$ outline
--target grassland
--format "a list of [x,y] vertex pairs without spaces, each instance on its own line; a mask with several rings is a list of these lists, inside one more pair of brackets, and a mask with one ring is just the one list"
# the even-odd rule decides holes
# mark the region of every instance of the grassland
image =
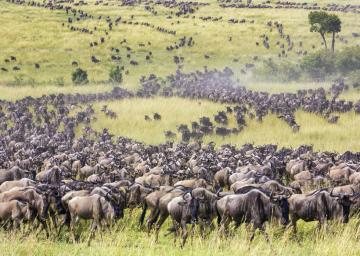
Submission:
[[[184,249],[180,249],[179,244],[174,245],[172,236],[165,237],[166,230],[169,226],[165,224],[160,234],[158,243],[154,243],[154,235],[149,236],[138,228],[136,224],[136,218],[127,217],[126,219],[120,221],[117,227],[118,231],[111,234],[107,233],[101,237],[98,233],[89,248],[84,242],[74,244],[68,241],[68,235],[61,235],[60,239],[51,238],[47,240],[41,235],[37,237],[33,234],[23,238],[22,233],[0,234],[0,250],[2,255],[126,255],[205,255],[315,255],[358,255],[360,251],[360,245],[359,240],[360,236],[358,221],[352,220],[348,225],[344,226],[334,223],[328,227],[326,234],[317,232],[316,223],[306,223],[299,221],[299,231],[296,238],[290,229],[284,232],[278,227],[270,225],[267,228],[271,243],[267,243],[262,235],[258,233],[252,243],[247,242],[249,235],[244,227],[233,232],[231,236],[226,239],[221,238],[220,234],[215,229],[206,239],[202,239],[197,229],[192,244],[190,238]],[[86,230],[81,236],[82,242],[87,236]]]
[[[107,81],[110,68],[115,65],[124,66],[129,73],[124,75],[123,87],[133,90],[139,87],[139,77],[153,73],[162,77],[174,72],[177,68],[173,60],[174,55],[184,57],[183,71],[191,71],[205,67],[216,68],[231,67],[235,72],[235,76],[249,89],[274,93],[321,87],[330,88],[331,82],[318,83],[306,82],[285,84],[281,83],[254,82],[251,75],[240,73],[246,63],[258,63],[267,58],[278,59],[279,48],[275,42],[285,43],[274,27],[271,32],[267,21],[278,21],[283,24],[285,34],[289,34],[294,42],[294,50],[288,53],[287,61],[296,62],[301,57],[294,53],[300,50],[311,52],[321,49],[319,35],[309,32],[307,20],[308,10],[262,9],[221,9],[215,0],[201,0],[211,5],[203,7],[188,17],[167,18],[172,10],[159,6],[154,7],[158,14],[154,15],[144,9],[143,4],[130,7],[120,6],[118,1],[106,1],[108,5],[95,5],[95,0],[89,0],[87,5],[79,8],[94,16],[108,16],[113,20],[120,16],[126,21],[145,22],[168,29],[176,30],[176,36],[161,33],[151,28],[138,25],[121,24],[105,35],[107,26],[103,19],[77,21],[72,25],[88,29],[99,28],[92,34],[70,31],[67,22],[68,16],[64,11],[16,5],[0,0],[0,68],[7,68],[9,72],[0,71],[0,99],[14,101],[29,96],[38,97],[45,94],[58,93],[91,93],[111,90],[112,86]],[[171,237],[160,236],[160,242],[156,244],[152,236],[148,237],[145,232],[139,231],[135,223],[136,219],[126,214],[126,219],[120,221],[119,231],[105,234],[102,239],[98,235],[90,248],[83,243],[74,245],[67,242],[67,235],[63,234],[60,238],[45,239],[42,235],[38,238],[33,234],[25,237],[20,233],[0,232],[0,255],[7,255],[360,255],[359,219],[352,219],[350,225],[344,226],[332,225],[324,237],[316,232],[315,223],[300,223],[298,240],[294,239],[289,230],[284,233],[275,227],[268,228],[272,242],[267,244],[262,236],[258,235],[250,247],[247,241],[248,234],[243,228],[228,239],[221,239],[218,233],[214,232],[204,241],[197,232],[192,245],[188,244],[183,250],[173,245]],[[134,99],[94,103],[97,120],[91,124],[97,129],[109,128],[113,134],[125,136],[151,144],[165,142],[164,130],[175,130],[179,124],[195,121],[202,116],[211,117],[226,106],[210,102],[173,98],[167,99],[156,98],[152,99]],[[301,144],[313,144],[315,149],[342,152],[347,150],[360,151],[359,135],[360,116],[353,113],[342,114],[338,124],[330,124],[318,116],[300,111],[296,115],[296,119],[301,128],[299,133],[294,134],[289,127],[275,116],[269,115],[260,123],[247,119],[247,127],[240,134],[223,138],[215,135],[206,137],[205,142],[215,141],[218,146],[227,143],[238,145],[250,142],[258,144],[273,143],[278,145],[295,147]],[[359,14],[341,13],[342,27],[341,37],[349,43],[337,41],[337,48],[360,44],[360,39],[352,37],[352,32],[360,32]],[[76,60],[80,67],[88,71],[91,85],[78,87],[72,85],[71,74],[75,68],[70,64]],[[194,38],[194,47],[184,47],[170,52],[165,49],[185,36]],[[341,95],[343,99],[355,101],[360,100],[360,91],[351,90]],[[107,118],[100,110],[105,104],[119,116],[116,120]],[[328,3],[351,4],[360,4],[360,0],[344,1],[319,0],[320,6]],[[122,60],[117,63],[110,59],[112,47],[119,48]],[[156,112],[162,115],[162,121],[145,122],[144,115],[151,115]],[[260,37],[264,33],[270,38],[270,50],[262,46]],[[223,17],[221,21],[211,22],[199,19],[206,16]],[[105,36],[105,42],[97,47],[90,47],[89,42],[98,41]],[[245,23],[231,24],[227,21],[232,18],[245,19]],[[7,63],[3,62],[10,56],[16,56],[18,61]],[[92,54],[100,59],[101,63],[95,64],[90,61]],[[150,50],[154,56],[150,60],[144,59]],[[235,128],[235,120],[231,116],[229,126]],[[131,58],[127,57],[126,46],[131,48]],[[140,64],[135,66],[129,64],[130,59]],[[14,66],[21,67],[20,71],[11,71]],[[40,64],[40,70],[34,67],[35,63]],[[120,44],[125,38],[128,43]],[[252,59],[258,55],[258,62]],[[303,0],[310,3],[314,1]]]
[[[176,55],[184,57],[183,69],[186,71],[200,69],[206,66],[210,68],[222,68],[229,65],[238,74],[246,63],[253,63],[253,56],[260,56],[256,64],[269,57],[276,59],[280,49],[276,42],[286,43],[274,27],[271,32],[267,25],[267,21],[278,21],[284,25],[284,33],[289,35],[294,43],[294,50],[288,53],[288,60],[293,61],[301,58],[294,52],[301,50],[311,52],[321,48],[319,35],[309,32],[307,17],[308,10],[251,9],[224,9],[219,7],[216,1],[208,1],[210,5],[202,7],[189,17],[167,18],[172,11],[158,4],[154,7],[158,14],[154,15],[144,9],[143,5],[130,7],[118,6],[117,2],[110,1],[108,6],[94,5],[95,1],[91,0],[89,4],[80,8],[95,17],[108,16],[113,20],[119,17],[126,21],[145,22],[171,30],[176,30],[176,36],[158,32],[154,29],[140,25],[120,24],[116,26],[106,35],[107,26],[104,19],[87,19],[67,24],[67,18],[71,16],[60,10],[50,10],[38,7],[20,6],[0,1],[0,25],[2,23],[0,49],[0,67],[8,68],[9,72],[0,72],[0,85],[44,85],[71,84],[72,61],[77,61],[81,67],[89,72],[90,83],[103,84],[107,82],[110,67],[116,65],[124,66],[130,73],[124,77],[124,86],[128,88],[136,88],[140,77],[152,73],[162,76],[175,72],[176,67],[172,57]],[[339,35],[349,42],[346,44],[338,40],[338,48],[359,44],[359,38],[352,38],[352,32],[359,31],[358,14],[341,13],[343,31]],[[193,38],[195,43],[193,47],[183,47],[171,52],[166,50],[167,46],[172,45],[184,36]],[[118,64],[110,60],[111,47],[119,48],[122,59]],[[70,31],[69,25],[93,30],[96,25],[97,30],[92,34]],[[270,49],[264,49],[260,36],[264,34],[269,37]],[[102,36],[106,42],[96,47],[89,47],[90,42],[99,41]],[[246,23],[231,24],[227,21],[232,18],[245,19]],[[219,21],[212,22],[199,19],[208,16],[223,18]],[[6,63],[2,61],[10,56],[17,56],[17,63]],[[92,54],[102,61],[96,65],[89,60]],[[150,50],[154,54],[150,61],[144,59]],[[134,67],[128,63],[133,59],[140,64]],[[126,46],[131,48],[131,57],[127,58]],[[16,72],[11,70],[15,64],[22,69]],[[40,69],[35,69],[34,63],[40,64]],[[128,40],[126,44],[119,44],[124,39]],[[260,42],[260,46],[255,46],[255,42]],[[303,47],[298,46],[301,40]],[[209,60],[203,57],[208,54]],[[139,46],[142,42],[146,46]]]
[[[122,135],[150,144],[155,144],[166,141],[164,131],[169,130],[176,131],[177,126],[184,123],[190,126],[192,121],[198,121],[199,117],[206,116],[213,117],[218,111],[225,110],[225,105],[212,103],[207,101],[192,101],[184,99],[173,98],[167,99],[158,98],[156,99],[136,99],[126,100],[119,102],[113,102],[99,103],[95,104],[98,120],[93,123],[94,128],[100,130],[108,127],[113,134]],[[316,150],[327,150],[339,152],[344,152],[348,150],[356,151],[360,151],[360,145],[356,138],[360,135],[358,125],[360,122],[360,116],[353,113],[342,114],[338,124],[330,124],[322,117],[300,111],[296,113],[296,120],[301,127],[300,132],[294,134],[288,125],[273,115],[269,115],[260,123],[254,120],[247,120],[247,126],[240,134],[223,137],[215,135],[208,136],[204,138],[204,142],[214,141],[219,146],[223,144],[243,145],[245,143],[254,143],[258,145],[270,143],[277,144],[280,146],[295,147],[303,144],[313,144]],[[104,104],[117,113],[118,117],[116,121],[105,116],[100,110]],[[145,115],[151,116],[155,113],[162,114],[162,120],[149,122],[144,120]],[[234,116],[229,115],[230,118],[228,127],[236,127]],[[176,141],[180,140],[179,134]]]

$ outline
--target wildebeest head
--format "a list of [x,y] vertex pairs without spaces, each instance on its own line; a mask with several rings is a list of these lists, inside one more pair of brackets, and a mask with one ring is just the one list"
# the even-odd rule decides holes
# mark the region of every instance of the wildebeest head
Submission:
[[354,191],[351,187],[352,193],[351,195],[342,193],[334,194],[332,189],[330,193],[330,196],[336,198],[337,203],[342,206],[342,222],[344,223],[348,223],[349,219],[350,210],[351,204],[355,203],[350,199],[354,196]]
[[128,203],[128,207],[131,209],[135,208],[136,206],[140,204],[141,198],[141,193],[140,184],[133,184],[129,189]]
[[59,214],[65,214],[66,212],[66,210],[63,205],[61,201],[62,196],[61,196],[60,192],[55,189],[51,189],[46,193],[47,195],[47,200],[50,205],[52,204],[58,213]]
[[270,199],[276,206],[276,207],[279,212],[277,215],[281,218],[280,219],[282,225],[288,225],[289,223],[289,209],[288,196],[282,195],[278,195],[274,196],[270,195]]
[[189,192],[184,193],[183,196],[182,195],[184,201],[178,204],[184,207],[187,207],[185,211],[186,211],[189,216],[190,214],[190,221],[192,224],[197,222],[198,218],[199,204],[199,200],[198,200],[190,194],[192,193],[188,191]]
[[125,195],[123,195],[122,191],[118,192],[113,191],[107,193],[106,197],[110,202],[113,208],[114,208],[115,218],[115,219],[119,219],[124,217],[124,209],[126,205],[126,199]]

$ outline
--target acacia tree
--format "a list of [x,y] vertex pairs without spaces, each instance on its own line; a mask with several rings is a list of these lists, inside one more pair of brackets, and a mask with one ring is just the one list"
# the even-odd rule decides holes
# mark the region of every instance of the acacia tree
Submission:
[[327,49],[327,44],[326,40],[325,35],[327,32],[327,28],[326,21],[329,15],[326,12],[322,11],[317,11],[313,12],[310,12],[308,16],[309,21],[310,25],[310,32],[318,32],[321,36],[324,43],[325,49]]
[[328,33],[332,33],[332,43],[331,48],[333,53],[335,50],[335,34],[341,31],[341,21],[337,15],[333,14],[329,15],[328,14],[328,18],[326,20],[325,25],[327,32]]
[[321,36],[324,43],[325,49],[327,49],[327,44],[326,39],[325,37],[326,33],[332,33],[332,41],[331,48],[334,53],[335,49],[335,34],[341,31],[341,21],[337,15],[333,14],[329,14],[323,11],[317,11],[313,12],[310,12],[308,16],[309,21],[310,25],[310,31],[313,32],[318,32]]

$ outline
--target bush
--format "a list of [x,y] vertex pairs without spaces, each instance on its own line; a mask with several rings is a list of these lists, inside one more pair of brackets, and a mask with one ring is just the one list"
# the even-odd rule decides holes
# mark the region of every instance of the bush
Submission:
[[82,68],[77,68],[72,74],[72,80],[75,85],[83,85],[88,83],[88,77],[87,72],[81,69]]
[[355,88],[360,88],[360,70],[356,70],[354,71],[349,73],[348,76],[349,81],[351,85]]
[[122,82],[122,75],[121,70],[118,65],[116,68],[113,68],[110,70],[109,77],[110,82],[116,84],[121,84]]
[[318,79],[322,79],[322,80],[328,75],[330,75],[336,73],[335,63],[335,59],[336,59],[334,54],[330,52],[325,50],[326,51],[322,51],[311,54],[303,58],[300,65],[302,70],[308,74],[311,78]]
[[265,79],[269,81],[279,81],[284,82],[295,81],[299,79],[301,75],[301,72],[299,66],[288,62],[275,63],[275,62],[271,60],[266,60],[268,61],[264,61],[262,67],[256,70],[256,75],[261,78]]
[[355,46],[357,47],[352,47],[346,48],[342,51],[338,53],[337,52],[336,61],[336,69],[343,74],[346,74],[355,70],[360,70],[360,46]]

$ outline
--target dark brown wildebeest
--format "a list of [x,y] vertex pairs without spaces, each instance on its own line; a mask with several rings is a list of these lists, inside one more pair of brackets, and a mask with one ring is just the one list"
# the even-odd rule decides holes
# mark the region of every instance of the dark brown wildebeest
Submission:
[[197,221],[197,215],[199,207],[198,201],[192,196],[190,192],[174,198],[168,203],[167,208],[173,222],[173,226],[175,230],[174,240],[174,244],[178,235],[179,224],[182,231],[182,239],[181,246],[182,248],[185,244],[188,234],[187,228],[187,224],[192,224],[191,233],[192,233],[194,228]]
[[254,189],[244,194],[229,195],[224,197],[217,201],[216,206],[218,214],[218,223],[220,223],[224,233],[228,231],[228,226],[232,220],[235,221],[236,228],[242,224],[240,223],[253,224],[253,230],[250,239],[252,242],[256,230],[259,229],[268,241],[268,236],[265,230],[264,222],[271,220],[273,218],[280,219],[282,225],[287,225],[289,222],[289,204],[286,196],[281,195],[273,197],[269,196],[257,189]]
[[339,220],[343,223],[347,223],[349,219],[350,209],[352,202],[351,197],[354,196],[354,193],[351,194],[333,193],[333,188],[329,193],[326,189],[322,189],[313,192],[309,194],[298,194],[292,195],[289,199],[290,213],[292,226],[295,233],[296,233],[296,224],[297,220],[301,219],[305,221],[318,221],[318,225],[319,229],[326,224],[327,220],[333,219]]

